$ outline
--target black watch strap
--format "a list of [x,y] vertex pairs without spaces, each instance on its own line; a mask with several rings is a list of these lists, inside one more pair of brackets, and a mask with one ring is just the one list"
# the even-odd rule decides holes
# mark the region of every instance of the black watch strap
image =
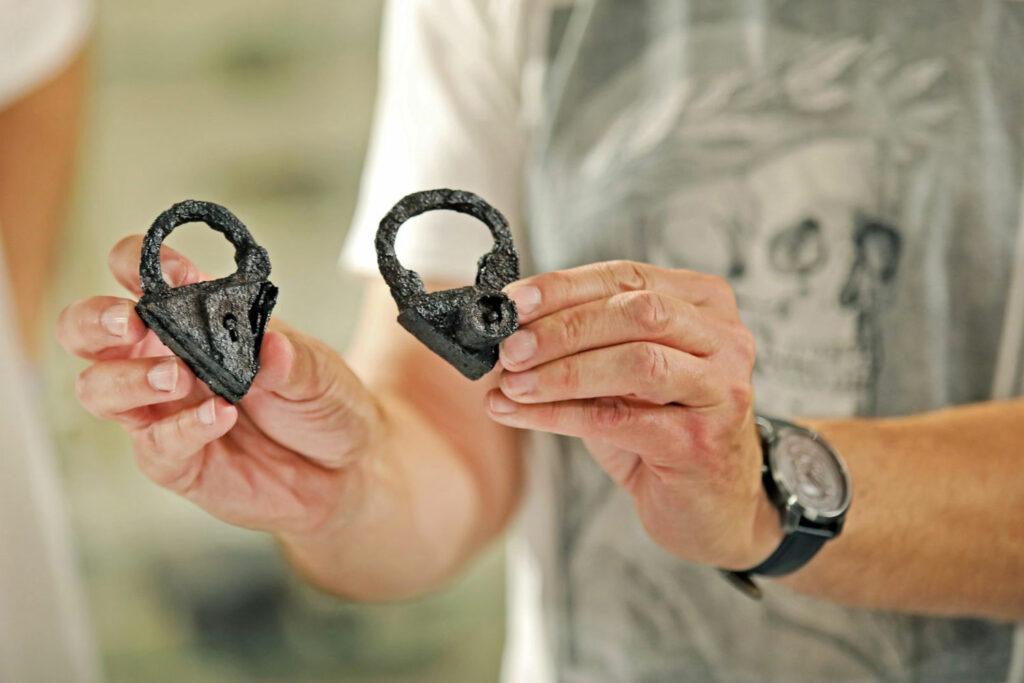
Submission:
[[828,540],[829,536],[803,532],[799,528],[785,537],[773,553],[759,565],[739,573],[769,576],[779,576],[791,573],[799,569],[812,559]]
[[783,538],[776,550],[765,560],[755,567],[742,571],[719,570],[726,579],[747,596],[758,600],[762,598],[762,591],[751,577],[755,575],[770,576],[779,576],[791,573],[805,565],[823,546],[829,537],[797,530]]
[[[759,415],[756,422],[761,435],[764,461],[762,473],[764,485],[769,498],[779,509],[782,516],[783,529],[788,531],[772,554],[758,565],[743,571],[719,570],[732,584],[750,597],[761,598],[761,590],[752,579],[753,575],[780,576],[795,572],[808,563],[828,541],[838,535],[841,531],[850,496],[849,477],[841,457],[815,432],[787,422]],[[806,438],[816,442],[832,455],[846,480],[847,489],[845,501],[839,513],[820,521],[807,517],[796,499],[788,494],[780,481],[776,481],[773,473],[771,453],[780,439],[788,438],[779,434],[787,430],[795,430],[803,433]]]

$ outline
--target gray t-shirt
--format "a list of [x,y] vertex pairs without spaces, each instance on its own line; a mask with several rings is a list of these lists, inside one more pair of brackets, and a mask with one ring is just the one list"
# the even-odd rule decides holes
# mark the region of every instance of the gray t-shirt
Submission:
[[[378,123],[376,148],[388,146],[380,138],[414,138],[417,148],[402,158],[377,150],[372,155],[354,239],[367,242],[368,224],[405,191],[449,184],[480,192],[512,215],[536,272],[623,258],[714,273],[728,279],[759,346],[754,389],[759,410],[781,416],[899,415],[992,398],[997,375],[1019,374],[1020,348],[1005,350],[1023,323],[1009,302],[1018,265],[1024,106],[1024,3],[989,0],[600,0],[583,3],[478,1],[477,18],[443,41],[447,24],[429,20],[425,2],[391,24],[412,22],[427,36],[415,70],[384,85],[383,104],[446,115],[483,107],[452,123],[417,121],[416,134],[392,122]],[[575,438],[537,437],[526,502],[512,547],[511,648],[505,674],[515,681],[1005,681],[1011,655],[1012,627],[977,619],[940,619],[841,607],[767,583],[765,600],[754,603],[724,582],[714,569],[685,563],[657,547],[642,530],[629,496],[610,481]],[[424,227],[407,258],[420,270],[448,275],[448,262],[430,242],[451,244],[438,227]],[[518,64],[519,112],[511,120],[501,106],[511,64]],[[490,28],[493,40],[471,61],[465,55],[466,26]],[[487,248],[460,235],[458,252]],[[368,259],[352,244],[348,261],[364,267]],[[422,139],[433,134],[446,144],[424,148]],[[479,71],[489,58],[494,73]]]

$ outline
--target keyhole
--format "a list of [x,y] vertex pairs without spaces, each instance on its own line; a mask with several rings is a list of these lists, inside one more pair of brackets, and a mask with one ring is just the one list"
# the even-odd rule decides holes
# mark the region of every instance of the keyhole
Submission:
[[239,341],[237,329],[237,320],[234,314],[228,313],[223,318],[223,325],[228,332],[231,341],[235,342]]
[[500,296],[485,296],[479,300],[480,311],[483,322],[489,325],[493,325],[501,321],[502,316],[501,307],[503,300]]

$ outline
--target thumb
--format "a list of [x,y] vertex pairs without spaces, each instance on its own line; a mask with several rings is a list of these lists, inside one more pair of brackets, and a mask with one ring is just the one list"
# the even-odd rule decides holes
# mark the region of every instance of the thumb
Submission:
[[323,395],[338,378],[332,376],[331,368],[323,367],[328,364],[328,357],[335,352],[316,340],[300,333],[278,322],[273,330],[268,330],[264,337],[260,353],[260,369],[254,380],[254,385],[289,401],[301,401],[314,399]]
[[327,466],[341,466],[368,444],[381,421],[376,401],[333,348],[276,320],[273,329],[265,334],[260,354],[261,367],[255,378],[252,392],[240,404],[263,432],[279,443]]

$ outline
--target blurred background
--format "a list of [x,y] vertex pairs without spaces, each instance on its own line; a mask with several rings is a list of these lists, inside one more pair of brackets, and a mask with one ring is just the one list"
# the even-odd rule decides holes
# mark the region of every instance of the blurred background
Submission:
[[[282,2],[278,0],[100,0],[94,36],[86,124],[72,205],[59,253],[59,269],[48,321],[69,301],[93,294],[122,295],[106,268],[106,253],[121,236],[143,232],[161,211],[183,198],[211,200],[232,208],[269,252],[281,294],[275,314],[343,350],[355,320],[362,284],[335,264],[353,211],[375,94],[380,0]],[[148,482],[136,471],[127,439],[117,427],[86,415],[73,398],[74,377],[84,366],[48,341],[44,367],[45,403],[61,467],[92,620],[107,681],[495,681],[503,638],[502,549],[494,547],[455,587],[427,599],[400,605],[358,606],[318,594],[292,575],[266,536],[229,527]],[[218,276],[234,271],[233,250],[221,235],[199,225],[177,230],[167,242]]]

